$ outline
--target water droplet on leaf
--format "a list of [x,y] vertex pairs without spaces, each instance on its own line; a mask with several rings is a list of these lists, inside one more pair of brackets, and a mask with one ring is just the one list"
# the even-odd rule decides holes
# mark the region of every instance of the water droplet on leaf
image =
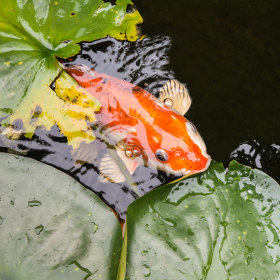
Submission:
[[38,226],[34,229],[34,230],[37,235],[38,235],[43,231],[44,227],[45,226],[40,225]]
[[28,206],[31,207],[40,206],[41,204],[41,202],[37,200],[31,200],[33,201],[28,201]]

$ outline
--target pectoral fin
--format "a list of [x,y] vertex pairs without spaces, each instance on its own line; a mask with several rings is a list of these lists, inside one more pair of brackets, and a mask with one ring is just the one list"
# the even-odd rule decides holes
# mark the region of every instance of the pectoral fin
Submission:
[[163,103],[167,106],[174,109],[180,113],[180,114],[185,115],[189,108],[191,104],[191,99],[189,94],[188,91],[184,85],[179,82],[175,80],[170,80],[162,87],[159,93],[159,101]]
[[123,183],[126,179],[122,172],[117,164],[107,152],[102,158],[100,164],[99,168],[100,172],[100,181],[104,183],[110,181],[108,182],[119,183]]
[[143,162],[142,157],[130,158],[125,155],[125,151],[120,149],[117,149],[117,153],[118,155],[121,159],[125,165],[131,175],[135,172],[136,168],[142,163],[143,166]]

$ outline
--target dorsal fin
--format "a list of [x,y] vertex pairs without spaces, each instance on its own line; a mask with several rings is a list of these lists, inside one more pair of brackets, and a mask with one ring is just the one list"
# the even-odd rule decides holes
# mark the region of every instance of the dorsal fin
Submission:
[[191,99],[189,94],[188,91],[184,85],[179,82],[175,80],[170,80],[160,89],[159,96],[159,101],[163,103],[167,106],[174,109],[180,113],[181,115],[185,115],[189,108],[191,104]]

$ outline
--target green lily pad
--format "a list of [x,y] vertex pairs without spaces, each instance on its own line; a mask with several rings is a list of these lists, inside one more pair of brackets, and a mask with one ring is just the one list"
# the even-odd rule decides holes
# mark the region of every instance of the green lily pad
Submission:
[[125,279],[141,279],[165,280],[174,279],[178,280],[195,279],[221,280],[230,279],[279,279],[280,271],[279,261],[280,257],[280,230],[280,186],[271,178],[263,172],[232,162],[227,172],[221,164],[213,163],[206,172],[198,176],[186,179],[152,191],[129,206],[127,214],[127,255],[122,255],[122,264],[127,263]]
[[0,279],[27,280],[40,279],[45,280],[58,279],[106,279],[110,280],[116,279],[122,240],[120,226],[112,211],[91,191],[85,188],[69,176],[51,167],[31,159],[9,154],[0,153],[0,187],[1,191],[0,202]]
[[[80,49],[78,42],[85,41],[90,41],[109,36],[119,39],[135,40],[139,37],[137,25],[143,21],[137,9],[131,13],[126,13],[127,5],[132,4],[131,0],[117,0],[115,5],[101,0],[77,0],[73,1],[61,0],[29,0],[25,1],[7,0],[0,10],[0,118],[13,114],[3,122],[5,126],[14,125],[14,120],[29,116],[33,109],[22,105],[26,99],[32,99],[37,106],[42,107],[45,95],[51,94],[50,86],[62,69],[56,58],[67,58],[78,53]],[[36,128],[23,122],[23,130],[28,137],[32,136]],[[55,116],[55,121],[63,131],[64,125],[61,121],[64,112]],[[41,124],[48,127],[49,122]],[[73,139],[72,135],[66,138]],[[56,100],[59,104],[59,96]],[[88,137],[85,137],[87,143]]]

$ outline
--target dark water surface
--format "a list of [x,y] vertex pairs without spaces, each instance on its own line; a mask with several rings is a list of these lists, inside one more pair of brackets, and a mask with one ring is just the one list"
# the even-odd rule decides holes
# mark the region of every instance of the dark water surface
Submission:
[[[145,0],[134,0],[135,4],[144,18],[142,29],[147,38],[136,42],[120,42],[109,37],[90,43],[82,43],[82,53],[64,64],[84,64],[96,70],[128,81],[143,88],[156,95],[163,84],[170,79],[177,79],[188,86],[193,102],[186,117],[194,123],[203,137],[209,153],[214,160],[223,162],[226,166],[232,158],[244,164],[261,169],[280,182],[280,58],[279,54],[280,46],[280,1],[274,1],[211,1],[179,0],[175,1]],[[123,219],[127,207],[137,196],[127,183],[120,185],[109,183],[104,185],[98,181],[98,161],[106,147],[102,141],[95,141],[86,148],[92,152],[93,161],[79,164],[73,159],[72,148],[67,145],[66,140],[60,133],[56,126],[49,132],[38,130],[32,140],[21,139],[13,142],[0,136],[0,151],[17,151],[26,155],[55,166],[71,175],[101,196]],[[153,188],[172,179],[167,177],[162,171],[158,174],[144,167],[139,167],[133,177],[138,184],[141,195]],[[83,152],[79,161],[83,161]]]
[[237,0],[233,1],[215,0],[202,1],[188,0],[167,1],[157,0],[134,0],[135,4],[144,18],[143,33],[151,35],[163,34],[171,37],[172,46],[169,55],[170,59],[169,68],[173,70],[179,80],[187,83],[193,100],[192,106],[187,115],[196,125],[203,136],[208,148],[209,153],[218,161],[226,162],[231,151],[237,147],[239,143],[255,139],[265,144],[280,143],[280,31],[280,2],[276,0],[261,1],[249,0]]

